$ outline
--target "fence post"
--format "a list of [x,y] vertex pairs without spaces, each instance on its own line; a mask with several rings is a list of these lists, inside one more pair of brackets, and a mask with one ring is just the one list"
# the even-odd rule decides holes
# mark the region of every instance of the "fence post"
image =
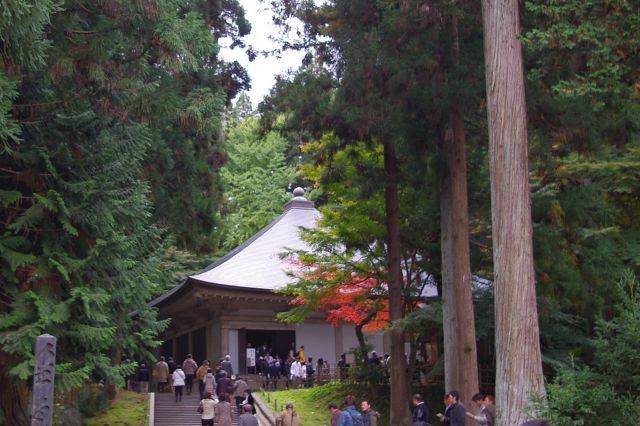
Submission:
[[54,390],[56,347],[56,338],[48,334],[44,334],[36,338],[35,351],[35,362],[32,397],[31,426],[51,426],[52,422],[54,402]]

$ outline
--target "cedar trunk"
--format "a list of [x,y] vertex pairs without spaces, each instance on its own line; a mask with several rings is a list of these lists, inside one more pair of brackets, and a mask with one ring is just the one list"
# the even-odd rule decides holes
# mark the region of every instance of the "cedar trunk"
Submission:
[[[465,407],[473,407],[471,397],[479,391],[475,327],[469,247],[466,152],[463,115],[455,109],[450,113],[450,128],[443,145],[444,167],[441,184],[441,235],[443,312],[445,371],[445,386],[447,390],[458,390]],[[469,426],[475,423],[468,419]]]
[[[462,401],[469,410],[473,407],[471,399],[474,394],[479,391],[476,340],[469,247],[468,203],[467,182],[466,144],[463,114],[454,106],[449,113],[449,128],[442,147],[444,168],[442,175],[440,204],[441,210],[441,238],[444,346],[445,366],[445,386],[447,391],[455,389],[460,392]],[[458,17],[452,17],[450,30],[453,41],[451,56],[451,62],[454,72],[459,66],[459,40]],[[467,425],[472,426],[475,422],[467,417]]]
[[[399,216],[398,193],[398,168],[395,147],[388,141],[384,146],[385,192],[386,214],[387,248],[389,302],[390,321],[395,321],[404,318],[403,291],[403,277],[401,267],[400,221]],[[398,426],[408,424],[408,395],[406,383],[406,363],[404,351],[404,337],[402,331],[394,329],[390,331],[391,335],[390,398],[390,424]]]
[[523,67],[521,46],[517,38],[520,28],[517,0],[483,0],[484,43],[490,158],[494,262],[495,278],[496,350],[496,403],[498,411],[498,425],[508,426],[519,425],[525,418],[525,410],[532,398],[544,394],[539,336],[532,240],[531,202],[528,175],[527,123]]

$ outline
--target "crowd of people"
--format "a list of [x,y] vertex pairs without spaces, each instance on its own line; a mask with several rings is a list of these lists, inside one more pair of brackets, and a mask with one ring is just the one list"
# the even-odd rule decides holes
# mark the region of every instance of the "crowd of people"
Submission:
[[241,376],[235,374],[229,354],[219,361],[215,367],[206,359],[199,366],[190,354],[185,357],[182,363],[176,363],[172,357],[160,357],[152,370],[145,363],[141,361],[134,376],[127,377],[127,385],[131,391],[134,384],[139,392],[148,392],[151,378],[157,385],[157,392],[162,393],[169,392],[173,393],[176,403],[181,403],[184,394],[191,395],[196,385],[200,401],[198,412],[200,413],[203,426],[213,426],[214,422],[219,426],[231,426],[233,409],[239,414],[240,426],[259,426],[256,416],[255,403],[252,392],[247,383]]
[[[199,366],[188,354],[181,364],[177,364],[172,357],[161,357],[151,372],[144,362],[139,365],[137,376],[140,391],[147,392],[151,375],[157,383],[157,392],[173,392],[177,404],[182,401],[183,392],[190,396],[196,383],[201,400],[199,410],[203,426],[219,426],[231,426],[232,410],[240,414],[240,426],[257,426],[255,403],[251,389],[243,378],[235,374],[229,354],[214,367],[205,359]],[[320,358],[314,368],[313,358],[307,358],[303,346],[297,351],[291,351],[284,362],[278,355],[272,356],[268,347],[264,344],[257,352],[256,373],[262,377],[264,389],[277,389],[280,378],[284,379],[284,387],[293,389],[310,386],[316,373],[323,374],[329,364]],[[444,395],[444,410],[435,415],[444,426],[465,426],[468,416],[479,426],[493,426],[496,416],[493,396],[476,393],[471,399],[476,408],[472,411],[467,411],[461,401],[458,391],[453,390]],[[335,403],[329,403],[331,426],[377,426],[380,413],[373,408],[370,401],[364,400],[358,405],[354,396],[348,395],[341,410]],[[412,426],[430,426],[430,411],[421,394],[414,394],[412,400]],[[276,426],[300,426],[300,419],[291,402],[287,402],[285,409],[276,417]],[[389,363],[389,356],[380,357],[373,351],[368,361],[385,369]],[[344,353],[337,364],[341,379],[349,367]],[[543,421],[525,423],[520,426],[549,426]]]

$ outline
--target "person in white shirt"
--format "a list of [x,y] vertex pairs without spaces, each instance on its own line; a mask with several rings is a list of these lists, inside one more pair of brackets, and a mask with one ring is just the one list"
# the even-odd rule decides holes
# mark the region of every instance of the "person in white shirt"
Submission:
[[204,394],[204,398],[200,401],[199,410],[198,410],[201,414],[201,420],[202,426],[214,426],[215,409],[216,401],[212,397],[211,392],[205,391]]
[[293,388],[299,388],[306,377],[306,367],[302,365],[299,358],[296,359],[291,366],[291,380],[293,383]]
[[181,401],[182,397],[182,392],[185,385],[185,380],[186,376],[183,370],[179,367],[178,366],[172,375],[172,380],[176,402]]

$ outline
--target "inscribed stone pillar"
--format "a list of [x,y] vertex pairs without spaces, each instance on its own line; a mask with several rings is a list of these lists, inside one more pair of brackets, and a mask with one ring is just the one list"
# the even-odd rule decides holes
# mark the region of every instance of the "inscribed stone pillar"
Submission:
[[31,426],[51,426],[53,413],[54,401],[53,403],[55,370],[56,344],[56,337],[47,334],[36,337],[35,354],[35,362],[32,397]]

